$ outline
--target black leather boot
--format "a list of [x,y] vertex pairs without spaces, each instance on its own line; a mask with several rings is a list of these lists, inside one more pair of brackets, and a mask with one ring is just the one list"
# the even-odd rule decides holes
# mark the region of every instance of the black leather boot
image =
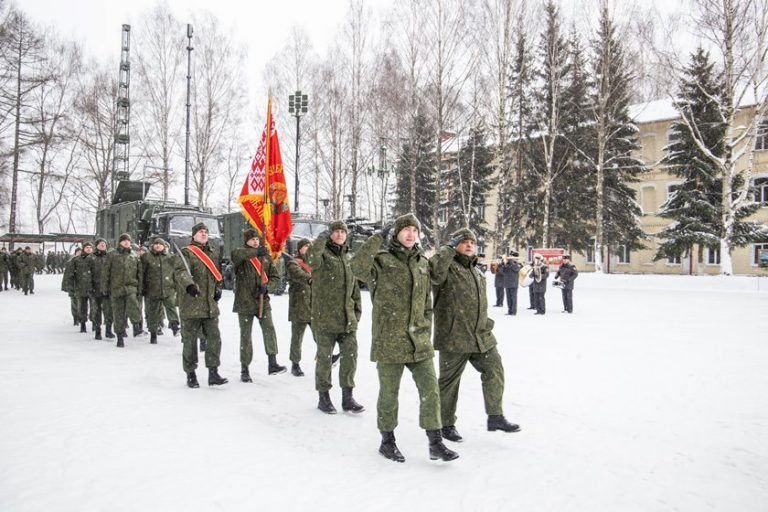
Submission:
[[211,386],[218,385],[222,385],[228,383],[228,379],[221,377],[218,373],[217,368],[209,368],[208,385]]
[[292,364],[291,371],[292,375],[296,376],[297,377],[304,376],[304,372],[302,370],[298,362],[293,362]]
[[342,410],[355,413],[359,413],[364,411],[364,406],[356,402],[353,396],[352,388],[342,388]]
[[278,364],[276,360],[276,355],[268,355],[268,374],[270,375],[283,373],[286,371],[286,367]]
[[444,426],[441,430],[442,436],[443,438],[453,442],[462,442],[463,439],[458,432],[454,426]]
[[498,430],[506,432],[518,432],[520,429],[519,425],[510,423],[507,421],[503,415],[489,415],[488,420],[487,427],[488,431],[494,431]]
[[251,383],[252,382],[252,378],[250,376],[248,366],[242,365],[241,370],[241,382],[247,383]]
[[143,331],[141,323],[137,323],[133,324],[133,329],[132,333],[134,338],[140,335]]
[[109,339],[111,339],[115,337],[112,331],[112,329],[111,325],[107,325],[106,328],[105,337]]
[[200,388],[199,383],[197,379],[195,371],[192,371],[187,373],[187,386],[190,388]]
[[157,334],[154,332],[150,334],[150,344],[157,344]]
[[94,339],[97,340],[102,340],[101,328],[99,327],[98,326],[95,330],[95,335]]
[[174,336],[177,336],[179,331],[179,322],[170,322],[170,327],[172,331]]
[[393,432],[381,432],[382,438],[381,444],[379,449],[379,453],[386,458],[393,461],[401,463],[405,461],[405,458],[399,450],[395,442],[395,437]]
[[328,391],[319,392],[319,398],[318,409],[327,414],[336,414],[337,410],[332,403]]
[[460,456],[455,452],[449,449],[443,444],[440,430],[430,430],[426,431],[429,442],[429,456],[431,460],[438,460],[449,461],[457,459]]
[[81,322],[80,325],[80,332],[82,333],[86,333],[87,331],[86,324],[85,322]]
[[124,347],[124,339],[122,335],[118,333],[116,346],[119,347]]

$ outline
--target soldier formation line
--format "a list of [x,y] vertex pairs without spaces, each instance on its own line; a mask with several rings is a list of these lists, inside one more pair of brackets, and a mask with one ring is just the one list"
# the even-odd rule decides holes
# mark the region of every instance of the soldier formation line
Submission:
[[[319,410],[327,414],[337,414],[330,395],[333,368],[338,358],[342,411],[361,414],[365,409],[353,396],[358,356],[357,329],[363,312],[358,281],[367,284],[373,305],[371,356],[378,373],[377,427],[381,433],[380,455],[397,462],[406,461],[396,444],[400,382],[405,369],[410,371],[420,398],[419,426],[427,432],[430,459],[448,461],[459,457],[443,443],[444,439],[458,443],[464,441],[456,428],[459,387],[467,362],[480,373],[488,431],[518,432],[521,428],[505,419],[502,402],[505,383],[504,370],[488,309],[485,278],[476,254],[476,236],[470,229],[461,229],[429,259],[419,245],[421,224],[413,214],[406,214],[370,237],[353,255],[349,252],[347,224],[338,220],[312,242],[303,238],[297,245],[297,252],[288,264],[291,374],[301,378],[302,341],[308,326],[316,342],[315,379]],[[172,253],[165,239],[155,238],[148,250],[133,245],[130,235],[122,234],[115,249],[109,250],[104,239],[83,243],[63,268],[62,290],[69,294],[73,323],[86,333],[89,319],[96,340],[117,338],[116,347],[124,347],[130,320],[134,338],[144,332],[141,297],[151,344],[156,344],[165,318],[174,335],[180,334],[183,345],[182,362],[188,388],[197,388],[198,344],[204,355],[210,387],[228,383],[219,373],[221,345],[219,300],[222,294],[221,254],[208,240],[208,227],[201,222],[193,227],[191,244]],[[278,347],[267,284],[280,278],[256,229],[243,232],[243,245],[231,252],[235,279],[234,311],[239,317],[241,382],[252,382],[248,369],[253,359],[252,331],[255,320],[260,324],[270,375],[287,371],[277,360]],[[517,251],[490,264],[495,277],[496,307],[502,307],[506,297],[509,315],[517,315],[517,290],[523,276],[530,280],[530,309],[544,315],[548,266],[538,253],[530,266],[522,266]],[[35,256],[28,247],[23,251],[0,250],[0,291],[8,291],[8,273],[12,287],[34,294]],[[562,288],[564,312],[573,313],[572,290],[577,271],[566,254],[554,281]],[[53,272],[61,264],[52,259],[49,267]],[[436,373],[433,352],[439,353]]]

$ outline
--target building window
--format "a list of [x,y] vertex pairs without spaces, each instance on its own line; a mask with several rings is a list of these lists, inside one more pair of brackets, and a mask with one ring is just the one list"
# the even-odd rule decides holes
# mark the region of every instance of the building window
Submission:
[[618,264],[626,264],[630,263],[630,253],[629,249],[626,245],[622,245],[618,247],[618,248],[616,253],[618,257]]
[[590,264],[594,264],[595,262],[595,255],[594,240],[592,244],[592,245],[586,248],[586,250],[584,254],[585,256],[585,262]]
[[476,248],[476,254],[479,255],[485,255],[485,246],[483,245],[477,245]]
[[753,257],[752,266],[768,266],[768,243],[758,243],[753,245]]
[[667,132],[667,145],[668,147],[674,144],[678,143],[682,140],[682,136],[680,131],[674,129],[670,128]]
[[645,214],[651,214],[656,212],[657,206],[656,194],[656,190],[655,186],[644,186],[641,191],[642,193],[641,202],[642,200],[642,212]]
[[768,114],[766,114],[758,126],[755,144],[755,150],[768,150]]
[[753,185],[754,189],[754,198],[755,202],[759,203],[764,206],[768,205],[768,178],[764,177],[754,179]]
[[681,255],[677,254],[679,255],[672,256],[667,258],[667,265],[681,265],[682,262]]
[[721,257],[720,248],[713,248],[707,247],[705,250],[705,255],[706,261],[705,259],[707,265],[720,265],[721,261]]
[[477,205],[476,211],[478,218],[484,220],[485,218],[485,205],[479,205],[478,207]]

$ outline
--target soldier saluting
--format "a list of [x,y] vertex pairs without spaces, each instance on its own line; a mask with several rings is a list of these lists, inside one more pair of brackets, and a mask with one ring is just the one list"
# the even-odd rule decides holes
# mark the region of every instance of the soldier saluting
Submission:
[[461,229],[453,234],[451,240],[434,255],[430,261],[434,298],[434,313],[435,317],[434,346],[439,352],[439,386],[440,390],[443,438],[459,443],[462,439],[455,427],[459,387],[462,374],[468,362],[480,373],[486,413],[488,417],[487,427],[489,431],[501,430],[508,432],[517,432],[520,426],[508,422],[503,415],[502,399],[504,388],[504,371],[501,358],[496,348],[497,343],[492,331],[494,323],[487,315],[486,279],[475,267],[476,236],[470,229]]
[[439,393],[433,361],[434,353],[431,341],[432,307],[428,260],[417,243],[419,239],[420,223],[413,214],[406,214],[395,220],[388,249],[379,251],[386,234],[374,234],[358,250],[350,263],[357,278],[368,283],[373,304],[373,316],[371,360],[376,363],[379,380],[379,393],[377,405],[377,425],[383,437],[379,451],[384,457],[397,462],[404,462],[404,458],[396,445],[394,434],[398,421],[398,398],[400,383],[404,369],[408,368],[418,389],[420,401],[420,425],[428,434],[430,459],[449,461],[458,458],[458,454],[446,448],[442,442]]
[[218,322],[219,313],[218,302],[222,293],[222,278],[220,270],[221,263],[219,251],[208,243],[208,227],[203,223],[199,223],[192,227],[192,242],[182,250],[174,271],[175,281],[184,294],[180,294],[179,303],[183,349],[182,361],[184,370],[187,376],[187,386],[191,388],[200,388],[195,371],[198,365],[197,338],[200,333],[206,339],[205,362],[209,371],[208,386],[225,384],[229,381],[218,374],[220,363],[221,339]]

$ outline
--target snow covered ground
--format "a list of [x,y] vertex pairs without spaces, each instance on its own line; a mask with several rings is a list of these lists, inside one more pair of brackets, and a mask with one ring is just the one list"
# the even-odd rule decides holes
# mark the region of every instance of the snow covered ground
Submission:
[[[418,428],[417,393],[407,372],[402,382],[398,443],[407,460],[405,464],[392,463],[379,456],[375,408],[377,385],[375,367],[368,359],[370,343],[370,300],[364,292],[365,311],[360,332],[356,398],[368,408],[362,415],[324,415],[316,409],[313,368],[314,345],[308,333],[305,340],[305,377],[268,376],[258,329],[251,384],[239,383],[238,330],[230,291],[222,298],[222,374],[230,379],[229,385],[209,389],[202,369],[200,390],[186,389],[178,339],[166,334],[155,347],[146,338],[128,339],[125,350],[80,333],[71,324],[67,295],[59,291],[60,276],[37,276],[36,295],[27,297],[15,291],[0,294],[0,511],[187,511],[292,510],[645,511],[768,511],[768,349],[767,328],[768,285],[753,278],[662,276],[601,276],[582,274],[576,283],[574,315],[562,314],[559,290],[547,291],[548,314],[542,318],[527,310],[527,290],[521,290],[518,317],[505,316],[502,308],[491,308],[506,369],[505,414],[523,428],[517,434],[487,433],[478,373],[468,367],[462,384],[457,425],[466,442],[452,446],[462,458],[449,464],[428,461],[426,435]],[[287,295],[273,299],[282,363],[287,363],[290,328],[287,318]],[[339,408],[340,389],[331,392]]]

